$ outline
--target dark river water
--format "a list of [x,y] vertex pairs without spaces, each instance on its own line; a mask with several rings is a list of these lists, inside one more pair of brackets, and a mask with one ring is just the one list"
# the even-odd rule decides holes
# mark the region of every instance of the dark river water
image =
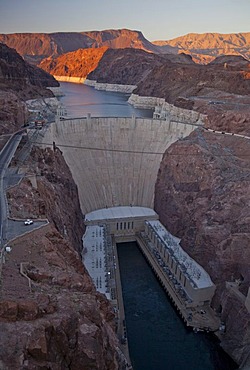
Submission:
[[[211,335],[200,333],[196,334],[191,330],[187,329],[175,310],[161,286],[135,243],[120,243],[118,249],[119,263],[121,272],[127,331],[130,354],[134,370],[230,370],[238,368],[220,348],[217,339]],[[90,113],[94,117],[107,117],[111,116],[124,117],[130,117],[134,115],[138,117],[152,117],[152,110],[135,109],[127,103],[128,95],[117,93],[99,91],[82,84],[60,83],[62,92],[66,95],[60,99],[66,108],[69,116],[74,117],[83,117]]]
[[135,243],[120,243],[118,246],[118,255],[122,286],[126,321],[127,335],[131,360],[134,370],[227,370],[236,369],[237,367],[225,352],[220,349],[217,339],[213,335],[209,334],[199,333],[195,334],[191,329],[187,329],[183,322],[176,312],[167,296],[144,257]]

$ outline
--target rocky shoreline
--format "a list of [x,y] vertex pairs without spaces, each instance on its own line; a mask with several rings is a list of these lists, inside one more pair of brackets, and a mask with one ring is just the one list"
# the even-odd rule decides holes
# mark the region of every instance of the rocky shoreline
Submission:
[[114,92],[119,92],[129,94],[131,94],[133,90],[137,87],[136,85],[132,85],[116,84],[104,83],[100,83],[94,80],[92,80],[86,79],[84,83],[85,84],[93,87],[97,90],[100,90]]
[[58,76],[54,75],[54,78],[59,82],[67,82],[83,84],[85,82],[86,78],[87,77],[78,77],[62,76]]

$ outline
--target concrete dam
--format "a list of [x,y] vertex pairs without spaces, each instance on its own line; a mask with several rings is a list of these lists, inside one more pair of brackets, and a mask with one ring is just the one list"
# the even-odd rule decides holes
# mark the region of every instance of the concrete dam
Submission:
[[180,240],[169,233],[159,221],[159,217],[153,210],[155,185],[162,156],[168,147],[174,142],[190,134],[199,124],[156,119],[134,118],[93,118],[90,117],[75,119],[59,119],[48,128],[44,137],[44,145],[52,143],[61,150],[77,184],[82,211],[85,216],[86,229],[83,239],[82,260],[98,290],[110,300],[118,315],[118,337],[126,346],[121,317],[124,317],[120,281],[117,262],[118,258],[116,243],[123,241],[135,241],[143,253],[186,324],[197,330],[216,331],[220,325],[219,319],[214,316],[210,303],[216,288],[206,271],[184,252],[179,244]]
[[194,123],[186,122],[186,123],[168,120],[137,118],[97,118],[87,117],[75,119],[58,119],[50,125],[46,132],[43,140],[45,145],[54,143],[62,152],[78,187],[80,203],[83,214],[102,208],[132,205],[153,208],[154,200],[154,190],[162,155],[173,142],[188,135],[203,122],[198,121]]

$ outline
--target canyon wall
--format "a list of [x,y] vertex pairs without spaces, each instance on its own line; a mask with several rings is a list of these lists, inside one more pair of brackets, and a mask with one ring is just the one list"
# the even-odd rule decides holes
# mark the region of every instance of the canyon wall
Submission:
[[167,52],[171,46],[176,52],[190,54],[197,64],[198,63],[206,64],[210,62],[220,55],[239,55],[249,60],[250,58],[250,50],[249,46],[250,42],[250,32],[246,32],[242,33],[233,33],[229,34],[213,33],[204,33],[200,34],[194,33],[189,33],[171,40],[157,41],[152,43],[162,48],[162,52]]
[[19,54],[15,50],[10,48],[5,45],[0,43],[0,134],[3,134],[15,131],[28,121],[29,115],[25,100],[33,98],[52,97],[53,93],[46,88],[49,86],[59,86],[58,82],[50,75],[44,71],[25,62]]
[[[4,370],[23,370],[43,368],[55,370],[64,369],[105,369],[116,370],[125,369],[125,361],[118,347],[118,343],[115,333],[115,317],[110,305],[104,296],[96,292],[91,279],[82,263],[79,253],[83,231],[83,218],[80,210],[77,190],[69,170],[59,150],[41,149],[35,148],[26,164],[26,175],[20,184],[8,191],[8,200],[11,216],[20,219],[31,215],[33,219],[47,217],[50,223],[46,226],[29,233],[26,227],[26,234],[11,242],[11,252],[7,254],[2,268],[1,283],[0,318],[0,339],[0,368]],[[37,180],[31,182],[29,175]]]
[[163,157],[158,174],[155,190],[155,198],[154,209],[159,214],[160,220],[171,233],[181,238],[183,249],[207,270],[217,287],[213,302],[213,306],[217,312],[221,314],[221,320],[225,323],[226,331],[220,336],[222,346],[233,358],[239,364],[243,364],[250,352],[250,314],[247,304],[247,297],[250,281],[250,271],[249,267],[250,255],[250,227],[249,196],[250,192],[249,169],[250,141],[244,138],[213,133],[198,129],[188,137],[173,144],[166,152]]

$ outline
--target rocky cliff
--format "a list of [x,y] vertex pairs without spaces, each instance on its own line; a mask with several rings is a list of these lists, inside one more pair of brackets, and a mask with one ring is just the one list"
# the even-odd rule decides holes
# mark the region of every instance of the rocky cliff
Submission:
[[[51,56],[55,57],[78,49],[107,47],[116,49],[119,48],[135,48],[157,53],[158,47],[147,40],[140,31],[137,31],[125,29],[121,29],[117,30],[90,31],[86,32],[65,32],[45,34],[43,33],[27,33],[5,34],[0,34],[0,41],[17,50],[18,53],[28,60],[37,63],[43,59]],[[171,52],[172,47],[168,47],[168,52]]]
[[3,90],[11,89],[17,92],[23,98],[29,99],[32,96],[36,97],[41,95],[46,96],[52,96],[52,94],[46,87],[59,85],[55,79],[49,74],[45,72],[39,68],[31,65],[24,61],[22,57],[13,49],[10,48],[4,44],[0,44],[0,88]]
[[99,48],[80,49],[54,58],[48,58],[42,61],[38,66],[61,80],[69,78],[78,78],[82,80],[88,76],[88,80],[92,80],[98,83],[104,83],[120,85],[136,85],[141,81],[146,80],[149,73],[155,68],[167,63],[188,64],[194,64],[191,58],[183,54],[177,55],[167,54],[163,56],[132,48],[116,49],[109,49],[105,47]]
[[170,46],[178,53],[183,52],[192,56],[195,62],[205,64],[212,61],[215,58],[222,55],[238,55],[242,56],[250,61],[250,33],[248,32],[246,33],[227,34],[211,33],[206,33],[202,34],[192,33],[170,40],[162,41],[155,41],[152,43],[162,48],[162,52],[168,52]]
[[247,133],[250,120],[250,77],[249,72],[250,64],[243,57],[231,56],[217,57],[211,64],[205,66],[201,65],[166,63],[150,72],[145,80],[141,81],[133,92],[133,94],[141,96],[149,96],[163,99],[167,102],[181,108],[194,110],[208,116],[207,127],[217,130],[225,131],[235,133]]
[[43,60],[39,65],[39,67],[56,77],[75,77],[86,78],[88,74],[92,72],[97,66],[104,53],[107,51],[107,47],[103,47],[101,48],[97,48],[79,49],[75,51],[64,54],[56,58],[48,58]]
[[0,336],[0,369],[11,370],[47,368],[56,369],[123,369],[123,360],[118,349],[118,344],[114,331],[115,326],[114,315],[107,299],[96,291],[92,282],[82,263],[78,252],[81,248],[81,239],[83,231],[83,220],[79,206],[77,189],[72,179],[71,174],[59,151],[35,149],[26,165],[26,177],[15,187],[8,192],[8,200],[11,217],[24,218],[28,215],[33,218],[48,217],[50,224],[20,237],[10,243],[12,250],[6,257],[6,261],[3,266],[1,280],[0,319],[0,331],[5,334]]
[[137,85],[141,81],[145,80],[150,72],[156,67],[158,67],[167,62],[163,57],[150,53],[146,52],[142,50],[136,50],[127,48],[127,49],[118,50],[110,49],[106,51],[99,63],[97,67],[93,72],[88,75],[88,79],[95,80],[99,83],[119,84],[130,85]]
[[241,95],[248,95],[250,91],[250,80],[248,75],[250,63],[241,57],[226,57],[223,59],[206,66],[194,64],[180,64],[168,62],[154,69],[138,86],[134,93],[143,96],[154,96],[164,98],[167,102],[176,104],[179,98],[206,97],[212,101],[220,91],[224,93],[229,93]]
[[50,75],[46,72],[34,66],[29,65],[15,50],[8,47],[4,44],[0,44],[0,123],[0,133],[12,132],[25,123],[28,117],[28,113],[25,104],[25,100],[33,98],[50,97],[54,94],[46,87],[53,86],[59,86],[58,82]]
[[[250,314],[245,305],[246,296],[250,283],[250,250],[249,246],[250,236],[250,216],[248,204],[250,191],[249,174],[250,141],[242,138],[209,132],[199,129],[186,138],[175,143],[166,152],[162,160],[155,189],[155,209],[164,225],[175,235],[181,238],[183,248],[208,271],[217,288],[213,304],[215,309],[219,312],[226,326],[226,332],[221,338],[223,348],[240,364],[244,361],[250,350]],[[236,283],[236,288],[230,289],[225,282]],[[249,127],[244,130],[249,134]]]
[[[55,369],[124,369],[125,361],[118,347],[118,343],[115,333],[115,316],[109,303],[105,297],[97,292],[81,260],[82,236],[84,231],[83,216],[80,209],[77,189],[70,172],[59,150],[41,149],[34,147],[28,159],[22,165],[22,171],[25,175],[20,183],[9,189],[7,196],[10,217],[18,220],[28,218],[35,220],[48,219],[49,224],[31,231],[20,225],[23,235],[9,242],[11,252],[5,254],[4,263],[0,265],[1,284],[0,289],[0,333],[0,368],[5,370],[46,368]],[[1,109],[1,132],[10,133],[26,120],[26,110],[25,99],[53,95],[45,86],[58,85],[54,78],[43,71],[30,66],[14,51],[1,44],[1,62],[0,66],[3,109]],[[12,164],[20,166],[18,150]],[[25,144],[25,135],[20,146]]]
[[192,33],[170,40],[149,42],[140,31],[124,29],[110,30],[81,32],[62,32],[46,34],[42,33],[27,33],[5,34],[0,34],[0,41],[17,50],[17,52],[27,60],[37,64],[44,58],[53,57],[73,51],[78,49],[106,47],[115,49],[124,48],[132,48],[139,49],[158,54],[177,54],[184,53],[192,56],[196,63],[206,64],[221,55],[240,55],[247,59],[250,59],[249,42],[250,33],[224,34],[212,33],[198,34]]

